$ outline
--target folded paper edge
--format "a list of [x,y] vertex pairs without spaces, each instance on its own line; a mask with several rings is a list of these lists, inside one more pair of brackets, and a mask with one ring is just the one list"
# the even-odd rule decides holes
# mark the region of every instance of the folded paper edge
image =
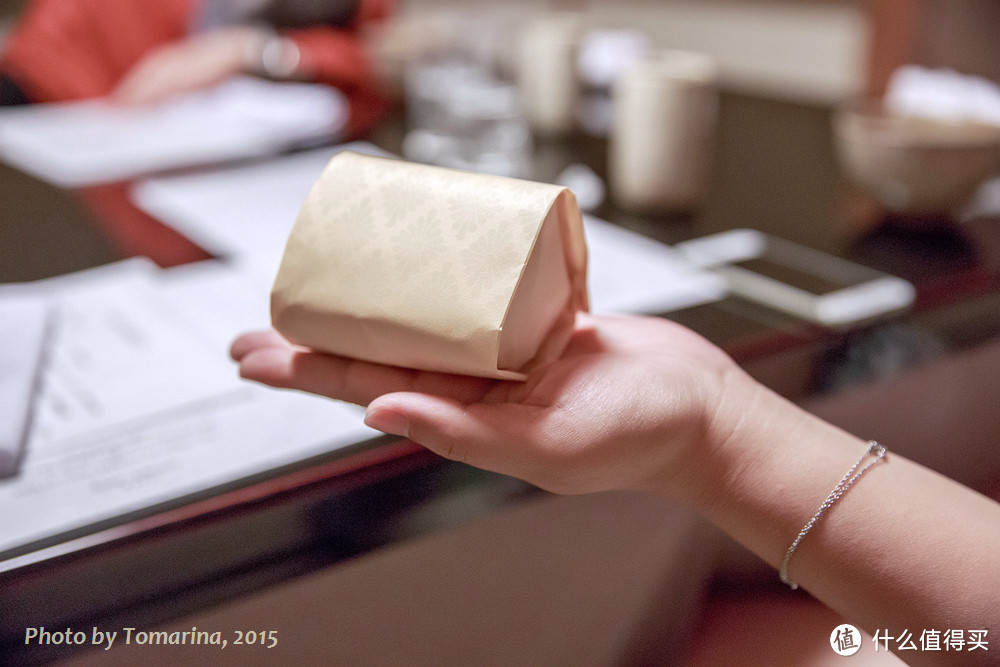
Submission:
[[[556,193],[539,224],[502,319],[496,347],[497,361],[497,372],[519,376],[507,378],[523,380],[539,366],[556,360],[568,344],[574,329],[577,312],[589,312],[589,296],[587,286],[587,263],[588,255],[582,217],[574,193],[568,188],[563,187]],[[559,232],[563,254],[564,265],[569,277],[570,293],[561,315],[557,317],[550,327],[534,357],[517,371],[499,368],[499,358],[503,329],[531,258],[541,237],[543,227],[555,210],[555,223],[559,225]],[[561,330],[566,332],[562,335],[555,335]]]

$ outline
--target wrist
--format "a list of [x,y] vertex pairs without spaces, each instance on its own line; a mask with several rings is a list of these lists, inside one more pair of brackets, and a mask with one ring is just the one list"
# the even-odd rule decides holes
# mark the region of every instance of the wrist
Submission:
[[735,365],[720,374],[718,387],[713,397],[705,402],[700,441],[692,448],[680,486],[680,499],[701,513],[710,516],[714,509],[725,497],[724,489],[729,487],[742,471],[755,464],[758,458],[763,424],[772,419],[770,415],[775,409],[772,393]]
[[671,419],[659,427],[658,446],[651,451],[651,465],[643,466],[650,474],[641,476],[635,489],[685,504],[704,514],[715,501],[719,484],[728,474],[727,470],[740,467],[742,460],[752,458],[754,441],[746,435],[748,415],[755,415],[755,406],[768,390],[755,381],[730,359],[719,352],[716,358],[701,359],[692,377],[673,371],[669,377],[669,382],[678,393],[686,399],[686,406],[672,405],[668,413],[686,415],[682,420]]
[[843,474],[865,449],[868,443],[822,420],[743,374],[726,391],[713,425],[718,431],[709,441],[691,496],[691,504],[704,516],[777,568],[790,542]]

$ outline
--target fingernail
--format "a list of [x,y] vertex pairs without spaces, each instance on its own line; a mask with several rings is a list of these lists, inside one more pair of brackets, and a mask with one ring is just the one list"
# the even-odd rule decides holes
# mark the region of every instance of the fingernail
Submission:
[[390,434],[404,437],[408,437],[409,429],[409,420],[399,413],[386,409],[376,409],[367,412],[364,420],[366,425],[377,430]]

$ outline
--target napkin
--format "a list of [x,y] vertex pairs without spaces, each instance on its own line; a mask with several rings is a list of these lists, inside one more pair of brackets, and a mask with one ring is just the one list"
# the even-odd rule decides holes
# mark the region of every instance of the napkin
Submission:
[[291,231],[271,295],[272,325],[293,343],[333,354],[402,367],[521,381],[535,367],[559,357],[571,336],[576,311],[587,310],[586,249],[581,218],[573,193],[557,186],[344,152],[333,157],[309,193]]

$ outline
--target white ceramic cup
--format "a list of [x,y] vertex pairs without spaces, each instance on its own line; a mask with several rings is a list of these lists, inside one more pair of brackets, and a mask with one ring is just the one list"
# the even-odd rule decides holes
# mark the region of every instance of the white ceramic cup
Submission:
[[538,16],[526,24],[521,36],[519,52],[518,78],[523,110],[532,130],[543,135],[562,135],[571,132],[576,127],[576,115],[580,94],[580,86],[577,71],[577,58],[583,23],[580,14],[559,12]]
[[615,202],[624,207],[645,210],[687,210],[698,206],[704,197],[709,182],[718,109],[718,68],[713,60],[704,54],[681,51],[664,51],[653,57],[636,63],[621,76],[614,87],[614,118],[609,149],[609,177]]

